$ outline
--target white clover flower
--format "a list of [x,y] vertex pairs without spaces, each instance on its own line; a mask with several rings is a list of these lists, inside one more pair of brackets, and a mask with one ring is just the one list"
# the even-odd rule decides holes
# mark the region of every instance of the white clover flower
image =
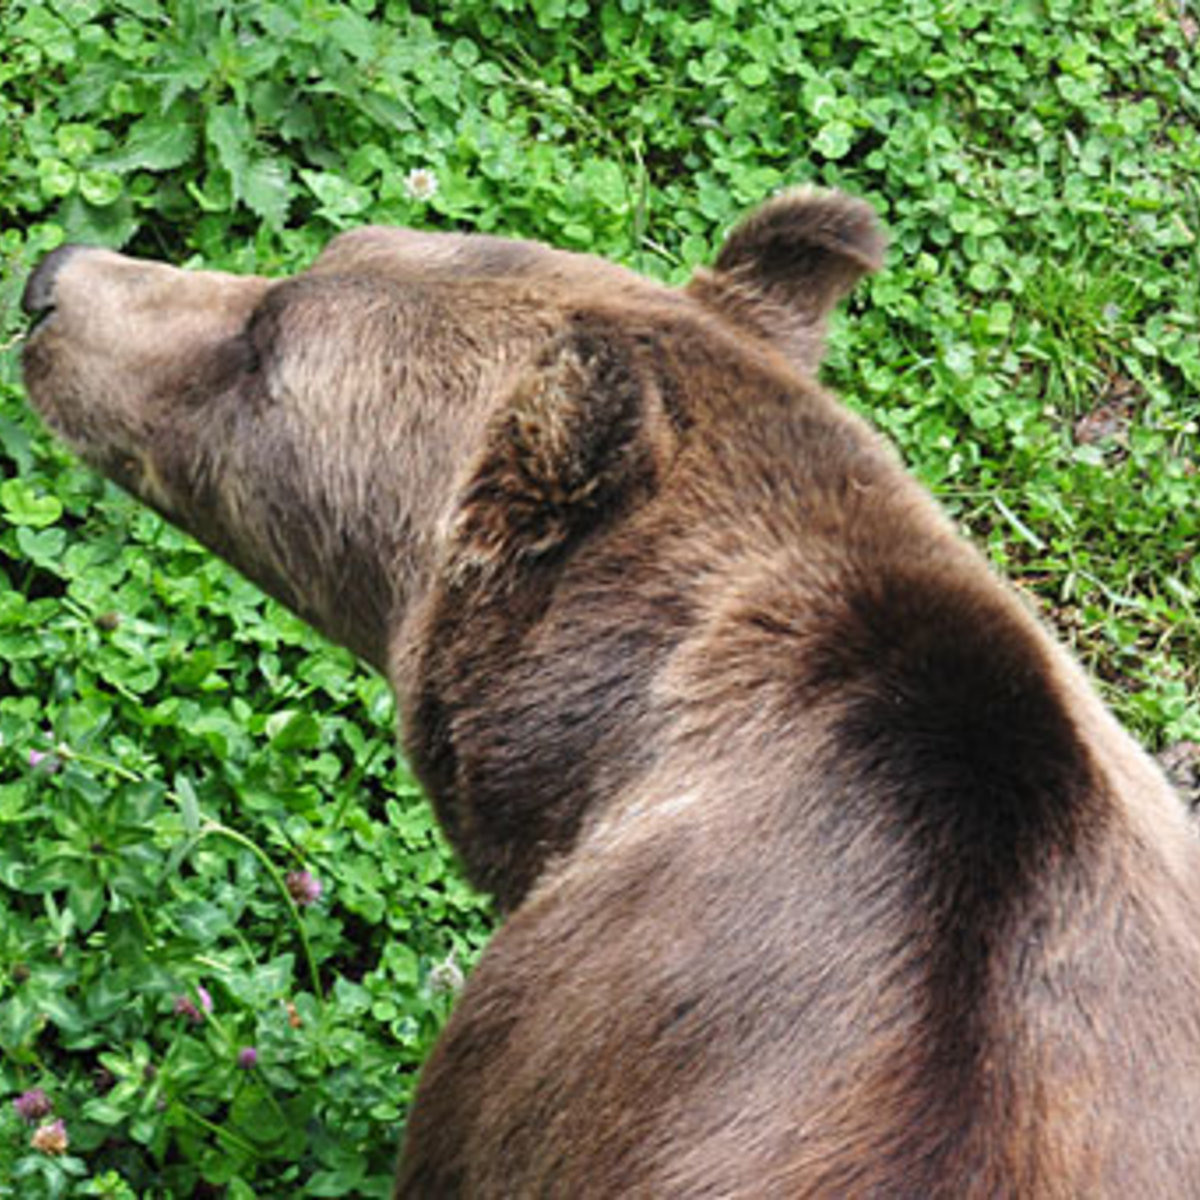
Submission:
[[465,981],[463,971],[456,961],[455,951],[452,950],[447,958],[433,967],[429,974],[429,985],[431,990],[436,993],[457,993],[463,986]]
[[414,168],[408,172],[404,182],[405,190],[410,198],[421,201],[427,201],[436,195],[439,186],[437,176],[430,168]]

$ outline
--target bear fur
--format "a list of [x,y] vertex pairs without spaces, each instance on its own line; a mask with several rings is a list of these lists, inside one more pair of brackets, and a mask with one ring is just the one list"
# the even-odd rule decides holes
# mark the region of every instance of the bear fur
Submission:
[[42,317],[23,352],[31,401],[81,454],[388,676],[400,701],[403,743],[469,876],[507,913],[424,1070],[400,1160],[397,1197],[1156,1197],[1192,1195],[1200,1183],[1200,855],[1178,797],[1104,707],[1076,665],[902,469],[890,447],[816,383],[828,313],[861,275],[881,265],[884,241],[868,206],[836,193],[797,191],[774,198],[734,229],[711,267],[675,291],[593,258],[506,239],[369,228],[338,236],[308,271],[284,281],[189,272],[83,247],[55,251],[28,282],[25,307]]

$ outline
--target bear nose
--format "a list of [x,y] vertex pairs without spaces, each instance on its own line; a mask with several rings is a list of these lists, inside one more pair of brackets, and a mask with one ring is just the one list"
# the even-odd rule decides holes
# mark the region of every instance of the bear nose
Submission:
[[42,259],[27,281],[21,300],[22,310],[33,319],[46,315],[54,306],[54,283],[59,272],[68,260],[85,247],[73,244],[68,244],[53,250]]

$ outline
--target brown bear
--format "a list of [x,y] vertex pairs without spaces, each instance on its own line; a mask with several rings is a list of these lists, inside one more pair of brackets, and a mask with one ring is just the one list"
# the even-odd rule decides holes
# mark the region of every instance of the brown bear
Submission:
[[86,459],[190,531],[326,633],[387,673],[401,702],[404,743],[471,878],[507,912],[424,1071],[402,1154],[395,1194],[406,1197],[1183,1197],[1200,1189],[1200,850],[1176,795],[1104,707],[1074,663],[955,530],[879,437],[815,383],[827,313],[860,275],[880,265],[884,241],[868,207],[838,194],[802,191],[776,197],[733,230],[712,267],[674,291],[603,262],[519,241],[372,228],[338,236],[310,270],[285,281],[193,273],[85,247],[56,250],[30,278],[24,305],[39,320],[23,353],[31,400]]

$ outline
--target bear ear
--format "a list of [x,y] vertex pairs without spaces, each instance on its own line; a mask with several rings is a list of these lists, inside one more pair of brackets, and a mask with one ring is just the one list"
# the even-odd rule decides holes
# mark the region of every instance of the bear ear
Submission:
[[451,573],[458,583],[478,573],[492,575],[531,560],[547,560],[651,491],[674,436],[650,371],[633,339],[612,328],[576,328],[551,342],[517,381],[486,430],[482,450],[472,466],[459,503],[450,539]]
[[863,275],[881,267],[887,242],[872,209],[864,202],[835,191],[796,189],[779,195],[749,215],[729,234],[712,269],[698,272],[688,286],[689,292],[727,317],[783,344],[781,348],[808,371],[816,369],[824,352],[825,321],[829,312]]

